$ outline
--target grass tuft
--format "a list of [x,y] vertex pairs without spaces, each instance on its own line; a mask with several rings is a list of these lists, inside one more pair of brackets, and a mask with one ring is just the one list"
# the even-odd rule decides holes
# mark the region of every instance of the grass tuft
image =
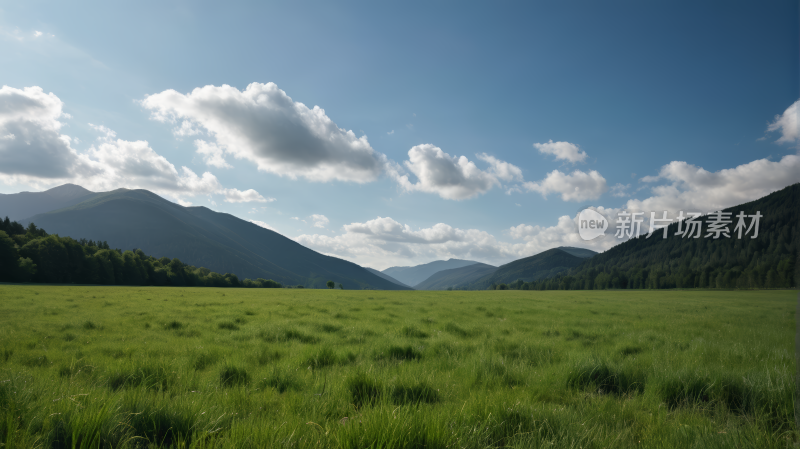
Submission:
[[587,359],[573,367],[566,378],[567,387],[584,390],[591,390],[600,394],[614,394],[618,395],[640,393],[644,391],[645,385],[645,377],[642,373],[629,368],[625,369],[616,367],[605,361],[593,359]]
[[280,393],[284,393],[290,390],[298,391],[301,390],[301,385],[296,376],[295,372],[285,369],[276,367],[271,371],[270,375],[263,379],[259,383],[259,388],[273,388]]
[[226,321],[218,323],[218,327],[219,329],[230,330],[234,331],[240,329],[238,325],[234,322],[230,321]]
[[398,405],[422,403],[437,403],[440,401],[439,392],[424,382],[411,385],[395,385],[392,389],[391,397],[393,402]]
[[399,333],[404,336],[410,338],[429,338],[430,334],[421,330],[414,326],[404,326]]
[[151,363],[132,368],[119,370],[112,372],[109,376],[107,382],[109,388],[114,391],[124,389],[142,388],[150,390],[161,391],[165,391],[175,384],[177,377],[168,367],[160,364]]
[[350,394],[352,403],[357,409],[365,406],[374,405],[379,401],[383,394],[383,387],[379,382],[369,377],[363,372],[349,378],[346,383],[347,388]]
[[174,320],[165,324],[165,329],[170,330],[180,330],[184,328],[185,326],[184,324],[178,321]]
[[248,385],[250,382],[250,377],[246,369],[231,365],[227,365],[220,370],[219,379],[221,387],[231,387],[244,385]]

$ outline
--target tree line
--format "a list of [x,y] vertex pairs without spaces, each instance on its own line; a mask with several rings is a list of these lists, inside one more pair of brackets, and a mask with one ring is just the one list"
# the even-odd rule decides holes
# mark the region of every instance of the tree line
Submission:
[[675,235],[678,224],[668,226],[668,239],[663,239],[660,230],[648,239],[644,236],[632,239],[587,260],[580,265],[554,277],[532,282],[518,280],[509,284],[493,284],[490,289],[551,290],[634,289],[693,288],[797,288],[800,273],[800,184],[795,184],[757,201],[727,209],[735,215],[741,210],[750,215],[760,212],[762,216],[756,239],[749,234],[740,239],[733,230],[733,222],[728,227],[730,238],[683,238]]
[[9,282],[66,283],[112,285],[194,286],[263,288],[282,288],[281,282],[261,278],[239,280],[235,274],[228,273],[220,274],[203,267],[197,267],[185,264],[176,258],[147,256],[141,249],[129,250],[111,249],[107,242],[50,235],[32,223],[26,227],[6,217],[0,224],[0,281]]

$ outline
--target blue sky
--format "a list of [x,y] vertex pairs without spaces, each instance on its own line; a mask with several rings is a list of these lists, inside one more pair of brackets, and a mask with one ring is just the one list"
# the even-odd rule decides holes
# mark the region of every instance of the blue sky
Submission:
[[[70,181],[94,190],[122,187],[145,187],[168,198],[258,221],[317,250],[380,269],[457,256],[497,264],[564,244],[603,250],[614,244],[612,239],[581,242],[567,223],[583,206],[596,206],[612,214],[619,209],[695,207],[706,211],[756,198],[800,180],[797,157],[798,3],[788,2],[531,2],[261,3],[139,2],[127,5],[104,2],[0,2],[0,84],[15,89],[41,87],[42,93],[7,90],[6,109],[18,107],[20,97],[44,102],[50,92],[51,126],[29,117],[6,125],[5,136],[17,129],[72,138],[64,148],[21,146],[22,138],[0,140],[0,193],[41,190]],[[327,138],[345,142],[321,149],[331,160],[321,164],[313,151],[297,162],[309,142],[297,117],[283,110],[230,111],[221,98],[240,95],[254,82],[277,103],[291,96],[290,108],[319,106],[335,128]],[[435,162],[456,164],[461,155],[474,165],[472,175],[445,188],[435,176],[426,181],[418,177]],[[203,140],[221,158],[209,165],[210,153],[200,154],[196,140]],[[26,169],[25,157],[52,168]],[[134,164],[155,172],[130,176]],[[192,90],[206,86],[205,97],[189,97]],[[286,96],[260,85],[273,82]],[[192,181],[181,167],[187,167],[199,180]],[[185,120],[188,132],[176,132]],[[247,143],[236,137],[250,132]]]

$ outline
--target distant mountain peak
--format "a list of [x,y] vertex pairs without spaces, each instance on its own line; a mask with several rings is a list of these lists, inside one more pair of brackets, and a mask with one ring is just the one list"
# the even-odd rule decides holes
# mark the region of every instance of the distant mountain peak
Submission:
[[95,193],[83,187],[75,184],[68,183],[60,186],[54,187],[43,192],[55,198],[62,199],[68,199],[86,196]]
[[452,258],[447,260],[438,260],[427,263],[409,267],[390,267],[381,272],[401,282],[406,285],[414,286],[424,281],[434,274],[440,271],[449,269],[458,268],[478,263],[479,262]]

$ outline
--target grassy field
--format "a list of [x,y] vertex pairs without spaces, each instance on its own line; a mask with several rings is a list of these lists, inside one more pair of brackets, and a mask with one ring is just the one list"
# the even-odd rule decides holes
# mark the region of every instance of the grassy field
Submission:
[[409,292],[326,290],[27,286],[0,285],[0,447],[253,447],[419,448],[556,447],[587,448],[642,447],[788,447],[797,442],[793,408],[794,376],[795,291],[559,291]]

